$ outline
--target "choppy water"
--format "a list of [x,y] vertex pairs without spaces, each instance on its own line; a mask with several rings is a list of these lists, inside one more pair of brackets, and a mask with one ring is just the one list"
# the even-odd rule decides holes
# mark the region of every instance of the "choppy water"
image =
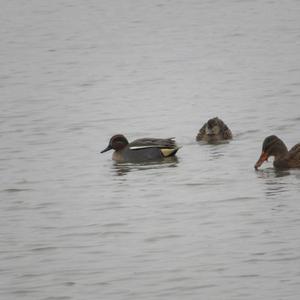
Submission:
[[[1,103],[0,120],[0,299],[269,299],[300,299],[300,170],[275,172],[269,162],[258,173],[252,168],[260,153],[262,140],[269,134],[278,134],[290,147],[299,142],[300,106],[300,5],[298,1],[145,1],[82,1],[2,0],[1,5],[0,32],[0,99]],[[173,163],[141,165],[114,165],[109,154],[99,154],[114,133],[123,133],[131,140],[142,137],[175,137],[183,147],[178,153],[178,161]],[[231,143],[220,145],[201,145],[194,142],[197,131],[207,119],[215,116],[222,117],[232,130],[235,138]]]

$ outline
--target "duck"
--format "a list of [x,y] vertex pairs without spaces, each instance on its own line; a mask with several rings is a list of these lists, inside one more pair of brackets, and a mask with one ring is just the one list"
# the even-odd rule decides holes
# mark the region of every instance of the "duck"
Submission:
[[264,139],[262,147],[262,152],[259,158],[254,167],[256,170],[266,161],[267,161],[270,156],[274,156],[273,166],[277,169],[300,168],[300,142],[294,146],[289,150],[285,144],[280,138],[275,135],[270,135]]
[[228,127],[222,120],[217,117],[208,120],[202,127],[199,131],[196,137],[196,141],[204,141],[210,143],[211,143],[232,139],[232,133],[230,129]]
[[165,139],[157,138],[145,138],[137,139],[129,143],[126,137],[122,134],[116,134],[110,138],[109,144],[105,149],[100,152],[103,153],[113,149],[114,150],[112,157],[113,160],[117,162],[128,162],[137,163],[153,161],[161,161],[168,157],[175,156],[180,147],[178,147],[175,141],[175,138],[169,138]]

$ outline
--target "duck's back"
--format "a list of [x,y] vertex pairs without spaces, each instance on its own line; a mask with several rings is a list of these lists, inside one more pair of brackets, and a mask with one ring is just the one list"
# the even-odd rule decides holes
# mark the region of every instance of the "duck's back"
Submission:
[[155,138],[140,138],[142,139],[138,139],[132,142],[128,145],[131,149],[152,148],[168,148],[172,149],[177,147],[177,146],[174,139],[172,138],[163,139]]
[[288,157],[289,165],[291,168],[300,168],[300,143],[299,143],[292,147],[288,153]]
[[130,143],[120,154],[122,154],[123,161],[128,162],[142,162],[153,161],[157,160],[158,161],[163,159],[166,157],[175,155],[175,154],[179,148],[177,146],[175,142],[172,138],[167,139],[149,138],[141,138],[143,139],[138,139]]
[[229,140],[233,138],[232,132],[231,131],[227,125],[222,121],[223,122],[219,124],[220,130],[220,131],[217,135],[213,136],[211,136],[207,135],[206,131],[207,123],[205,123],[199,131],[196,137],[196,140],[199,141],[205,141],[209,142],[210,141],[215,142],[213,141]]

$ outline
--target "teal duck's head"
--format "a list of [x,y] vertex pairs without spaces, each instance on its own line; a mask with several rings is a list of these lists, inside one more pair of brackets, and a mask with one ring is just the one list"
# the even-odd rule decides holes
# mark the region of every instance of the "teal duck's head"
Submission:
[[128,141],[124,135],[119,134],[112,136],[107,147],[103,150],[100,152],[102,153],[106,152],[112,149],[116,150],[114,151],[119,151],[123,149],[128,145]]
[[222,131],[224,126],[224,122],[220,119],[219,120],[218,116],[207,121],[207,124],[205,129],[205,133],[209,136],[214,136],[219,135]]

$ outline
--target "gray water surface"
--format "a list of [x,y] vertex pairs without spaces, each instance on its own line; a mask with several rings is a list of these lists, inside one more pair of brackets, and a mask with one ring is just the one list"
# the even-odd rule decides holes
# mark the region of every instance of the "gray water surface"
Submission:
[[[290,147],[299,142],[300,104],[300,2],[296,0],[280,1],[198,1],[130,0],[72,1],[2,0],[0,24],[0,102],[0,299],[173,299],[300,299],[300,170],[275,171],[269,161],[256,173],[253,167],[260,154],[262,141],[267,135],[276,134]],[[111,160],[111,153],[100,154],[111,136],[122,132],[130,140],[143,137],[174,137],[181,146],[176,161],[159,164],[135,165],[128,164],[118,165]],[[206,119],[216,116],[222,118],[233,131],[234,138],[230,143],[218,145],[197,144],[194,137]]]

